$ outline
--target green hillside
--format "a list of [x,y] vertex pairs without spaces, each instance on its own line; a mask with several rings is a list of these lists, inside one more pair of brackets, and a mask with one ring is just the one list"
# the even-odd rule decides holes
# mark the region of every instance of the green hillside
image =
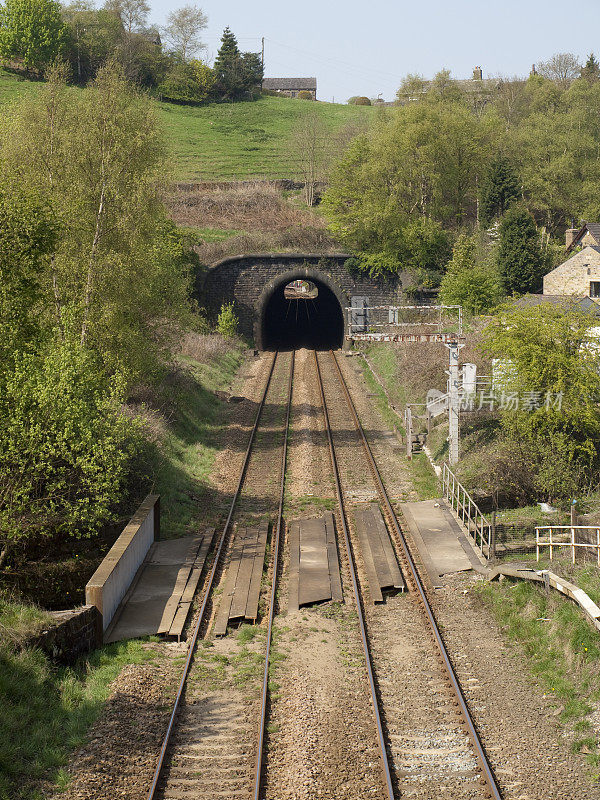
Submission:
[[[294,132],[299,120],[309,112],[316,109],[333,137],[347,129],[362,125],[373,117],[375,110],[371,107],[349,106],[266,96],[254,102],[213,104],[198,107],[182,106],[166,103],[157,103],[160,118],[164,123],[165,135],[174,164],[174,175],[177,181],[201,181],[257,178],[293,178],[298,176],[297,156],[294,152]],[[22,80],[0,68],[0,105],[17,99],[24,94],[39,91],[44,84]]]
[[266,96],[255,102],[214,104],[201,107],[186,107],[163,103],[159,104],[161,116],[164,120],[170,149],[176,165],[176,177],[180,180],[194,180],[262,178],[295,178],[298,174],[297,156],[294,152],[294,131],[300,119],[310,111],[316,109],[333,136],[349,126],[357,126],[372,118],[374,108],[321,103]]

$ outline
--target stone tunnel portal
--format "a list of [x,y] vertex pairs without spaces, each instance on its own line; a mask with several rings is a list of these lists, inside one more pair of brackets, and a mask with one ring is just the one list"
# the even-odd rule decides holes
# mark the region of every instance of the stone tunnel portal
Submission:
[[344,334],[344,318],[341,301],[332,287],[313,275],[308,276],[304,273],[293,277],[288,275],[273,286],[265,288],[260,304],[260,341],[259,348],[265,350],[309,348],[314,349],[336,349],[343,346]]

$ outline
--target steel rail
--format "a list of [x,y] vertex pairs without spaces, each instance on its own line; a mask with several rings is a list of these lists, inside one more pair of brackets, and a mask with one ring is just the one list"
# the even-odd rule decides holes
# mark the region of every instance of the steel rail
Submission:
[[273,357],[265,387],[250,436],[238,483],[230,507],[227,519],[222,531],[198,617],[194,626],[188,649],[188,653],[180,681],[166,733],[164,737],[151,785],[147,795],[147,800],[154,800],[165,759],[166,753],[173,730],[177,713],[193,657],[196,644],[203,621],[208,601],[220,560],[221,555],[234,512],[245,478],[254,442],[266,400],[278,355],[277,351]]
[[411,554],[410,549],[399,524],[382,479],[374,457],[358,415],[335,353],[330,351],[331,356],[335,364],[337,375],[358,432],[381,499],[397,540],[400,544],[431,629],[452,687],[454,691],[480,766],[490,795],[495,800],[502,800],[502,796],[470,712],[461,687],[442,637],[417,568]]
[[288,397],[284,435],[284,441],[282,450],[280,488],[277,522],[274,538],[273,574],[270,597],[265,660],[261,705],[261,714],[253,799],[259,800],[260,794],[263,764],[263,755],[267,711],[270,656],[273,623],[275,610],[276,597],[277,575],[282,526],[283,526],[283,510],[285,498],[285,490],[288,444],[288,439],[291,413],[295,355],[295,351],[292,351],[292,355],[288,385]]
[[379,706],[365,621],[350,540],[340,476],[324,390],[320,367],[317,353],[313,350],[317,374],[331,462],[334,475],[337,500],[340,510],[340,515],[345,545],[347,553],[363,648],[367,670],[368,679],[380,750],[382,766],[389,800],[394,800],[394,790]]

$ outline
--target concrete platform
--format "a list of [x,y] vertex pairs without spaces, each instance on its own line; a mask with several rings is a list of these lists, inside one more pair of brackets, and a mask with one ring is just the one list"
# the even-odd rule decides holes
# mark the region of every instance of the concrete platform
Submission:
[[214,532],[210,529],[206,534],[156,542],[150,549],[104,636],[105,643],[163,633],[169,635],[179,635],[182,631],[172,628],[178,611],[188,611]]
[[413,539],[420,553],[421,559],[434,587],[443,585],[440,580],[441,575],[474,569],[481,569],[482,565],[478,555],[455,519],[444,499],[411,503],[402,503],[401,508]]

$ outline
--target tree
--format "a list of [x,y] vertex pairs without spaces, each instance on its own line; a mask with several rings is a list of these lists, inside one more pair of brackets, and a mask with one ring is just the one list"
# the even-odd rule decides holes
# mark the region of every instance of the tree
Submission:
[[330,187],[325,195],[323,207],[330,220],[332,230],[350,246],[365,252],[384,250],[394,253],[404,249],[405,231],[409,223],[420,217],[437,224],[453,226],[459,225],[473,207],[476,196],[476,176],[480,170],[485,151],[484,141],[477,120],[465,105],[423,102],[400,107],[388,121],[374,127],[369,134],[356,137],[330,174]]
[[423,76],[417,73],[408,73],[402,80],[400,86],[397,91],[396,96],[397,101],[405,100],[406,98],[419,97],[425,93],[426,82]]
[[0,566],[15,544],[53,534],[90,537],[95,534],[121,499],[123,488],[132,456],[140,447],[138,427],[123,415],[124,383],[117,374],[108,378],[94,354],[74,341],[52,341],[39,353],[21,354],[14,369],[4,382],[0,394]]
[[461,92],[455,81],[451,76],[451,71],[448,69],[441,69],[434,77],[429,87],[429,96],[442,100],[455,101],[460,100],[461,96]]
[[4,172],[48,200],[62,232],[44,284],[47,292],[45,312],[65,336],[76,331],[81,344],[97,353],[109,374],[118,370],[130,380],[149,379],[162,363],[162,350],[167,344],[168,320],[180,319],[186,312],[190,275],[182,241],[174,233],[159,198],[159,183],[163,169],[164,147],[150,100],[136,93],[113,62],[100,69],[95,84],[85,92],[74,95],[56,81],[48,83],[41,95],[20,104],[6,124],[2,144]]
[[496,267],[488,258],[482,259],[478,258],[478,244],[475,237],[462,234],[454,246],[452,258],[449,262],[440,286],[440,299],[444,305],[461,305],[466,314],[480,314],[494,307],[500,301],[502,294],[501,281]]
[[300,117],[293,131],[294,150],[298,160],[300,170],[304,184],[304,198],[307,205],[311,208],[315,202],[315,190],[317,182],[324,180],[326,167],[328,160],[328,130],[321,113],[317,108],[312,107]]
[[482,181],[480,191],[480,222],[484,227],[488,227],[494,219],[501,216],[514,201],[518,199],[521,193],[521,186],[515,170],[511,162],[506,156],[497,155],[491,163]]
[[581,74],[581,65],[577,57],[570,53],[557,53],[547,61],[539,63],[537,68],[539,74],[555,82],[563,89],[568,88],[573,81]]
[[495,316],[484,333],[485,340],[483,348],[488,355],[510,361],[511,368],[507,373],[505,391],[521,398],[517,407],[502,413],[502,426],[516,456],[520,458],[531,477],[536,493],[532,499],[564,500],[572,497],[581,487],[596,483],[600,451],[600,408],[598,404],[600,393],[600,362],[597,338],[592,331],[597,321],[594,316],[573,305],[561,308],[545,303],[534,307],[506,307]]
[[169,13],[165,30],[166,38],[175,52],[179,54],[183,62],[187,61],[205,46],[198,35],[207,27],[208,18],[198,6],[188,5]]
[[127,34],[130,36],[136,31],[144,27],[151,9],[148,3],[144,0],[107,0],[104,6],[105,9],[119,17]]
[[264,73],[260,56],[254,53],[241,53],[235,36],[227,26],[221,40],[221,46],[219,50],[213,67],[216,80],[216,91],[224,99],[238,100],[245,95],[255,86],[260,85]]
[[597,82],[600,78],[600,64],[595,57],[593,51],[588,57],[585,65],[581,70],[581,77],[590,83]]
[[57,235],[57,225],[49,205],[36,192],[24,190],[20,185],[8,185],[0,190],[0,387],[6,378],[5,372],[14,362],[17,355],[37,345],[41,334],[39,314],[34,313],[42,298],[50,261],[56,247]]
[[67,40],[66,29],[61,16],[61,5],[55,0],[5,0],[4,6],[0,6],[0,57],[21,62],[25,68],[42,72],[49,64],[63,52]]
[[69,31],[67,55],[73,74],[79,83],[84,84],[93,79],[99,68],[122,44],[124,30],[119,17],[105,10],[96,10],[91,2],[79,0],[63,8],[63,18]]
[[545,267],[545,260],[540,247],[540,240],[534,219],[527,209],[521,206],[514,206],[508,210],[501,223],[500,229],[497,265],[508,293],[526,293],[538,289]]

